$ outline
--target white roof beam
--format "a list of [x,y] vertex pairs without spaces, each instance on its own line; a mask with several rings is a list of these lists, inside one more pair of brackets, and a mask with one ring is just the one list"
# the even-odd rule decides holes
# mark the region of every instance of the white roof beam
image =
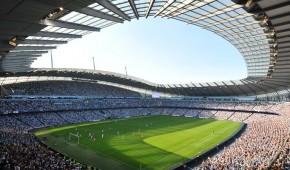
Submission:
[[11,50],[16,51],[23,51],[38,50],[45,50],[56,49],[56,47],[52,46],[18,46],[16,47],[5,47],[0,49],[2,51],[13,51]]
[[62,21],[55,21],[47,19],[43,19],[45,20],[40,20],[38,23],[38,24],[48,26],[58,27],[71,29],[80,30],[92,31],[99,32],[100,30],[100,28],[93,27],[89,26],[85,26],[85,25],[78,24]]
[[[95,10],[91,8],[80,6],[75,3],[73,2],[75,1],[71,1],[70,3],[63,4],[62,7],[68,10],[73,11],[84,14],[90,16],[99,18],[104,19],[111,21],[113,21],[119,23],[123,23],[123,20],[119,18],[108,14],[97,10]],[[39,2],[54,6],[60,6],[60,3],[56,1],[38,0],[37,1]]]
[[67,41],[63,41],[51,40],[39,40],[25,39],[24,41],[20,41],[19,44],[67,44]]
[[26,32],[7,31],[0,31],[0,35],[4,35],[21,36],[33,36],[42,37],[59,38],[82,38],[82,36],[80,35],[71,34],[61,33],[48,32],[42,31],[36,33]]
[[135,4],[134,0],[128,0],[129,3],[137,19],[139,19],[139,15]]
[[11,51],[7,54],[5,55],[8,56],[13,56],[18,55],[16,56],[25,55],[40,55],[46,53],[48,53],[48,51]]
[[155,0],[150,0],[149,6],[148,6],[145,17],[146,17],[147,19],[150,14],[152,8],[155,2]]
[[2,20],[6,20],[10,22],[13,22],[28,23],[42,25],[47,26],[58,27],[70,29],[81,30],[91,31],[98,32],[100,31],[100,28],[93,27],[79,24],[62,21],[56,21],[48,19],[43,19],[39,21],[27,20],[22,20],[24,19],[20,17],[10,16],[4,16],[6,17],[1,17]]
[[129,21],[132,19],[125,13],[113,4],[108,0],[96,0],[96,2],[105,8],[116,14]]

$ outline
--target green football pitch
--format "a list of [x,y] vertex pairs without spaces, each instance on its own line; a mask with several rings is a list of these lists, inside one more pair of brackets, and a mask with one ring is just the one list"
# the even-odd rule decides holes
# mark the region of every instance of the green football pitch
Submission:
[[[47,145],[71,158],[88,165],[94,166],[103,170],[110,169],[126,170],[135,169],[158,170],[167,169],[193,157],[198,154],[210,148],[215,146],[232,134],[240,127],[240,123],[231,121],[207,119],[200,119],[166,116],[151,116],[118,120],[106,121],[72,125],[38,130],[35,135],[42,139],[48,137],[43,142]],[[69,134],[79,134],[79,145],[77,137]]]

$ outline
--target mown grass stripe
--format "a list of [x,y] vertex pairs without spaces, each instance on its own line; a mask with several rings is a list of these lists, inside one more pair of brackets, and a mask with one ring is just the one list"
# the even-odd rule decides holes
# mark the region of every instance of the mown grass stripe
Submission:
[[[90,165],[103,169],[117,169],[122,170],[135,169],[139,169],[141,164],[142,169],[151,170],[167,169],[180,162],[184,161],[217,144],[233,133],[238,129],[240,123],[229,121],[219,121],[211,119],[197,119],[180,117],[162,116],[152,116],[139,118],[88,123],[82,124],[50,128],[36,131],[36,135],[40,137],[47,136],[46,144],[67,155],[75,159]],[[68,133],[78,133],[82,134],[80,141],[80,145],[70,145],[64,148],[64,139],[68,138]],[[94,133],[97,137],[96,143],[88,138],[88,133]],[[102,128],[104,131],[104,139],[101,138]],[[167,141],[172,139],[171,143]],[[211,130],[215,131],[214,135]],[[117,135],[118,130],[120,135]],[[144,138],[141,137],[143,133]]]

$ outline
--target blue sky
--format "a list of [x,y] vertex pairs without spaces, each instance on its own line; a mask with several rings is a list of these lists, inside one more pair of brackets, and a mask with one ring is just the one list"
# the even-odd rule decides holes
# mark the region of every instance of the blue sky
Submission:
[[[104,29],[97,33],[93,33],[85,36],[81,39],[73,40],[66,45],[62,45],[53,51],[54,68],[74,68],[93,69],[92,57],[95,57],[96,69],[121,73],[125,74],[125,65],[127,68],[128,74],[134,76],[156,83],[164,84],[181,83],[187,83],[191,82],[195,83],[237,79],[245,78],[247,75],[245,62],[235,47],[222,38],[209,31],[179,21],[157,18],[141,19],[114,25]],[[41,68],[50,68],[50,55],[44,55],[31,66]]]

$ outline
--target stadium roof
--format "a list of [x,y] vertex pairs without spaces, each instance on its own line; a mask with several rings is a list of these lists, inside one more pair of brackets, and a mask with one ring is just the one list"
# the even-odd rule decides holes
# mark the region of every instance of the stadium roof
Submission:
[[273,83],[269,81],[264,82],[258,79],[249,79],[226,81],[217,82],[201,83],[175,84],[157,84],[131,76],[126,75],[122,74],[105,71],[78,69],[40,69],[37,70],[26,72],[5,73],[5,72],[0,73],[0,81],[2,85],[6,84],[26,82],[29,81],[40,81],[63,80],[89,81],[92,82],[109,82],[110,85],[114,84],[123,88],[134,89],[138,91],[156,91],[161,93],[182,96],[257,96],[261,94],[266,95],[268,98],[267,93],[273,93],[279,96],[281,91],[285,91],[289,93],[290,89],[286,86],[281,85],[281,83]]
[[[134,78],[133,80],[151,88],[156,88],[160,91],[168,91],[171,93],[183,95],[202,95],[200,96],[212,95],[216,96],[223,95],[255,95],[289,88],[290,76],[290,47],[290,15],[289,11],[290,5],[290,0],[177,0],[82,0],[12,0],[2,0],[0,3],[0,58],[1,56],[0,69],[4,75],[29,75],[34,70],[30,67],[34,60],[50,50],[54,49],[58,46],[76,38],[80,38],[85,35],[102,29],[115,24],[141,17],[159,16],[165,18],[169,18],[204,28],[219,35],[231,43],[240,51],[247,65],[248,77],[242,80],[217,83],[205,83],[177,85],[154,85]],[[56,73],[60,74],[66,72],[60,72],[48,70],[47,73]],[[34,73],[44,74],[46,72],[40,71],[34,71]],[[127,81],[120,79],[121,84]],[[222,87],[228,88],[226,91]],[[133,85],[128,81],[129,85]]]

